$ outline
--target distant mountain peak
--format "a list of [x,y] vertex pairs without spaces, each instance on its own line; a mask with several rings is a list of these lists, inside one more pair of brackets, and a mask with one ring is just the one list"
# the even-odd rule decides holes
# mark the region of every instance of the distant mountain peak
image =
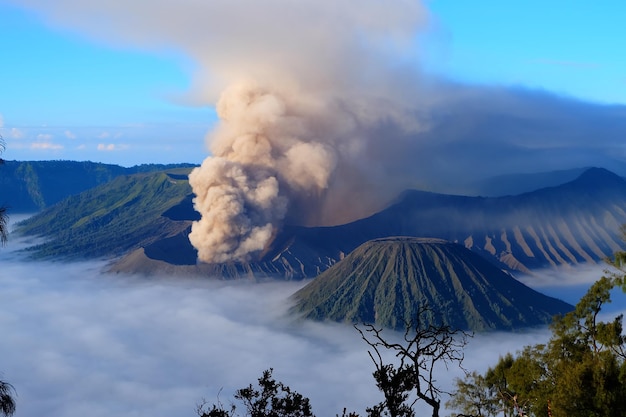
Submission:
[[593,167],[586,170],[577,178],[572,182],[579,183],[591,184],[596,185],[601,184],[604,182],[615,182],[624,183],[626,180],[618,175],[607,169],[598,167]]

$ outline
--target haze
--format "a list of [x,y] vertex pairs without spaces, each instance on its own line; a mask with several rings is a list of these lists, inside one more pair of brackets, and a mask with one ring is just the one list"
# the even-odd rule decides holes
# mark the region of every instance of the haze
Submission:
[[[294,322],[284,314],[288,306],[287,297],[305,283],[273,282],[259,284],[248,282],[222,282],[209,279],[176,279],[169,277],[138,277],[100,274],[104,262],[65,263],[55,262],[25,262],[17,250],[27,243],[14,238],[0,253],[3,268],[0,277],[0,322],[3,332],[0,354],[2,358],[2,378],[16,386],[18,406],[16,417],[47,414],[62,417],[95,416],[195,416],[195,407],[203,398],[212,403],[219,400],[227,405],[235,390],[255,382],[264,369],[274,368],[274,377],[310,398],[316,414],[323,417],[340,414],[343,407],[362,413],[379,398],[371,377],[373,369],[365,344],[351,326]],[[467,345],[465,367],[483,371],[500,355],[548,339],[547,329],[515,334],[494,333],[474,336]],[[540,275],[533,281],[553,295],[564,294],[566,301],[575,302],[591,280],[597,278],[601,267],[584,270],[577,276],[572,269],[565,275]],[[457,368],[439,374],[440,386],[451,386],[453,378],[462,375]]]

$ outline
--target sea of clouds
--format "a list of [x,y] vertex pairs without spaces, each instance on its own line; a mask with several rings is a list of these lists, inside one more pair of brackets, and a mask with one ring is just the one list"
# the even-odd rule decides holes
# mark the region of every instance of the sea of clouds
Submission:
[[[145,277],[102,274],[105,261],[68,263],[27,261],[19,249],[30,243],[11,237],[8,245],[0,250],[0,378],[14,385],[17,395],[17,416],[52,415],[59,417],[195,416],[197,403],[203,402],[229,404],[235,390],[256,382],[265,369],[273,368],[275,378],[311,399],[314,413],[319,416],[340,415],[344,407],[364,415],[365,408],[381,400],[371,375],[374,367],[367,353],[367,346],[353,326],[295,321],[287,315],[290,295],[303,286],[305,282],[226,282],[209,279],[184,279],[169,277]],[[497,333],[475,335],[466,346],[464,366],[469,370],[483,371],[496,362],[499,356],[548,339],[550,332],[546,328],[513,334]],[[454,379],[463,375],[459,368],[440,369],[437,382],[441,387],[452,388]],[[575,291],[566,291],[566,301],[573,302],[587,286],[592,272],[597,278],[597,268],[582,274],[588,278],[577,278]],[[550,291],[556,292],[561,278],[546,276],[541,285]]]

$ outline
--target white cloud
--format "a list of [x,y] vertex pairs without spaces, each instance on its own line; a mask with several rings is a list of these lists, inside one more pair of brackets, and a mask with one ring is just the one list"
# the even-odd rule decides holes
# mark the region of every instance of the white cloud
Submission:
[[4,119],[2,114],[0,114],[0,128],[3,128],[4,126]]
[[538,290],[547,287],[555,287],[560,288],[569,286],[576,287],[574,286],[588,287],[600,278],[608,270],[617,271],[608,264],[602,263],[594,264],[582,264],[575,266],[565,266],[554,268],[549,268],[537,271],[531,276],[521,276],[517,278],[524,283]]
[[44,151],[58,151],[64,149],[64,146],[61,144],[53,142],[54,135],[50,133],[38,133],[35,137],[36,141],[31,143],[29,147],[33,150]]
[[15,128],[11,128],[9,135],[12,139],[16,139],[18,140],[23,138],[24,137],[24,133],[21,129]]
[[129,146],[124,144],[115,144],[111,143],[107,144],[101,143],[97,145],[97,150],[100,151],[119,151],[129,149]]
[[31,143],[30,148],[34,150],[60,150],[64,148],[64,146],[63,145],[50,142],[35,142]]
[[40,133],[35,137],[40,141],[49,141],[53,139],[53,135],[48,133]]
[[[194,415],[194,407],[203,397],[213,404],[219,393],[221,402],[228,404],[235,390],[255,382],[265,368],[273,367],[275,377],[310,399],[316,416],[330,416],[341,413],[343,406],[360,413],[380,399],[371,375],[373,367],[364,342],[351,326],[293,322],[285,316],[288,296],[305,283],[279,282],[262,284],[162,277],[129,277],[99,274],[105,262],[54,264],[23,261],[15,250],[22,247],[19,240],[11,239],[9,246],[0,252],[3,270],[0,280],[0,321],[3,331],[0,353],[3,378],[14,385],[18,394],[18,415],[53,415],[61,417],[148,416],[157,417]],[[524,346],[546,341],[549,333],[544,329],[514,334],[495,333],[474,336],[465,350],[465,367],[483,372],[506,352],[515,352]],[[461,376],[461,371],[453,367],[437,376],[440,386],[451,387],[455,377]]]
[[66,138],[71,139],[76,139],[76,134],[69,130],[65,130],[64,134]]

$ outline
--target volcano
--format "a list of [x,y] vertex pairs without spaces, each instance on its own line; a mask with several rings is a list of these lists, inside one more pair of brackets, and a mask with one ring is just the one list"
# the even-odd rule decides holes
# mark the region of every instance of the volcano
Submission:
[[404,237],[389,237],[366,242],[293,295],[294,305],[291,311],[305,318],[322,321],[369,323],[402,331],[412,323],[420,307],[428,307],[432,313],[423,324],[448,325],[452,328],[475,331],[498,330],[513,330],[550,323],[554,315],[563,314],[572,310],[572,305],[542,294],[526,286],[462,245],[440,239]]
[[604,169],[592,167],[571,182],[514,196],[486,197],[448,195],[416,190],[407,191],[385,209],[369,217],[342,225],[327,227],[282,226],[275,231],[274,239],[250,261],[209,264],[197,261],[199,255],[188,239],[191,225],[201,217],[193,208],[193,195],[184,175],[165,172],[125,176],[66,199],[23,222],[19,229],[21,233],[45,237],[47,241],[31,249],[34,256],[62,258],[98,257],[112,259],[109,271],[125,273],[202,275],[224,279],[245,278],[278,278],[287,280],[313,278],[337,263],[360,245],[370,240],[394,236],[431,237],[458,243],[480,255],[501,270],[532,275],[533,271],[561,266],[599,263],[626,247],[619,227],[626,223],[626,180]]

